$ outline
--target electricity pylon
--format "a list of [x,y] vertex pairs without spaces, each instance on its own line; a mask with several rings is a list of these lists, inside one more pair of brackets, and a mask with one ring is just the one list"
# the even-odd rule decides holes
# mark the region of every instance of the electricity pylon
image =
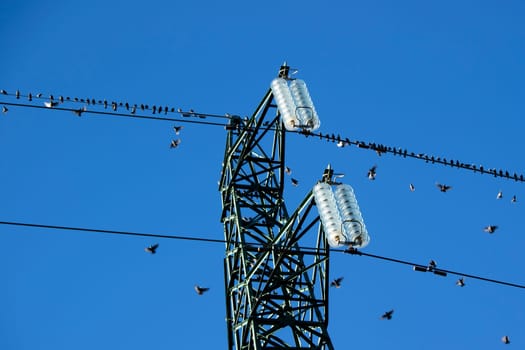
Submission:
[[[285,140],[286,134],[270,88],[250,118],[231,117],[227,130],[226,147],[219,189],[222,197],[222,221],[224,225],[226,248],[224,263],[228,338],[228,349],[245,350],[274,349],[334,349],[328,333],[329,251],[311,190],[292,214],[288,214],[283,195],[285,180]],[[288,79],[288,67],[284,64],[279,71],[279,77]]]

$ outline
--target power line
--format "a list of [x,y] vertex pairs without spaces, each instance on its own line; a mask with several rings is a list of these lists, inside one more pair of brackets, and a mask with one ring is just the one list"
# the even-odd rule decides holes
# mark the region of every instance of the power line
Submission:
[[[215,243],[221,243],[225,244],[226,240],[200,237],[194,237],[178,235],[170,235],[147,233],[143,233],[127,231],[86,228],[66,226],[38,224],[6,221],[0,221],[0,225],[60,230],[82,232],[110,234],[136,236],[169,239]],[[344,249],[329,248],[330,251],[347,253],[356,256],[364,256],[384,261],[411,266],[420,271],[426,270],[444,276],[447,274],[455,275],[497,284],[518,288],[525,289],[525,285],[522,285],[504,281],[482,277],[481,276],[443,269],[442,268],[429,270],[427,266],[403,260],[363,252],[354,248]],[[249,243],[248,246],[251,246],[260,251],[269,248],[257,244]],[[301,250],[310,251],[321,251],[324,249],[320,249],[309,247],[301,247]],[[273,247],[269,249],[279,250],[279,247]],[[282,251],[287,251],[287,248]]]
[[[338,147],[344,147],[353,145],[361,149],[365,149],[373,151],[379,155],[388,153],[397,156],[425,161],[426,163],[437,164],[453,167],[473,172],[516,181],[517,182],[525,182],[525,176],[505,169],[489,168],[482,165],[476,165],[472,163],[462,162],[449,158],[435,156],[411,151],[398,147],[387,146],[382,144],[363,141],[352,140],[341,135],[316,133],[303,130],[298,131],[287,131],[294,133],[303,135],[306,137],[317,137],[321,140],[336,143]],[[191,110],[187,111],[183,111],[179,109],[164,107],[165,114],[170,113],[177,113],[183,117],[183,119],[153,116],[139,115],[135,112],[131,113],[116,113],[118,107],[123,106],[128,110],[138,105],[130,106],[127,102],[126,104],[92,99],[90,104],[99,105],[104,105],[106,109],[114,104],[114,112],[83,109],[67,108],[55,106],[51,108],[44,106],[39,106],[31,104],[2,102],[0,104],[4,105],[30,108],[49,109],[74,112],[78,115],[83,113],[151,120],[198,124],[215,126],[228,127],[228,123],[222,123],[197,120],[191,120],[185,119],[190,117],[204,119],[209,117],[214,118],[221,118],[229,121],[242,119],[237,115],[222,115],[206,113],[198,113]],[[58,99],[68,102],[75,102],[87,104],[88,99],[68,98],[65,99],[61,98]],[[150,105],[142,105],[141,111],[147,111],[151,110],[155,113]],[[5,96],[17,96],[9,93],[4,93]],[[28,96],[20,94],[18,98]],[[50,99],[41,97],[39,99],[48,100]],[[5,90],[0,89],[0,93]],[[244,121],[248,121],[245,116]]]

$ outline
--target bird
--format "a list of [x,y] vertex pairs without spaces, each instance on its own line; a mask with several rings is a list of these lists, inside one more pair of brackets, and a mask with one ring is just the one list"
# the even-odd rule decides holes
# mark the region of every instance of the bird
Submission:
[[135,114],[136,112],[137,105],[133,105],[130,112],[131,114]]
[[5,115],[8,111],[8,108],[6,106],[2,106],[2,111]]
[[28,101],[32,101],[32,93],[29,93],[27,97],[28,97]]
[[179,146],[181,142],[181,140],[179,139],[175,140],[172,140],[170,146],[170,148],[175,148]]
[[299,183],[299,181],[297,179],[293,178],[291,179],[292,185],[297,187]]
[[36,97],[39,98],[40,98],[44,95],[41,93],[37,93]]
[[196,292],[198,295],[202,295],[203,294],[209,290],[209,288],[201,287],[199,285],[195,285],[194,288]]
[[456,282],[456,285],[460,287],[464,287],[465,285],[463,277],[459,278]]
[[145,251],[152,254],[155,254],[157,249],[159,245],[160,244],[155,244],[150,246],[149,246],[145,248]]
[[183,126],[174,126],[174,130],[176,135],[179,135],[180,132],[183,128]]
[[510,342],[510,340],[508,336],[506,335],[502,337],[501,340],[504,344],[509,344]]
[[381,317],[381,319],[385,319],[390,320],[392,319],[392,316],[394,311],[392,308],[392,310],[385,312]]
[[341,283],[343,279],[343,277],[340,277],[335,279],[330,283],[331,288],[332,287],[339,288],[341,287]]
[[342,148],[346,146],[346,145],[345,141],[341,140],[339,140],[337,144],[337,147]]
[[434,260],[430,260],[428,266],[428,268],[426,268],[430,271],[433,270],[437,267],[437,263]]
[[80,117],[84,111],[85,112],[87,109],[87,108],[85,105],[84,107],[79,109],[73,110],[73,114],[74,113],[78,116]]
[[289,175],[291,175],[292,171],[291,168],[290,168],[287,166],[285,166],[285,173]]
[[511,197],[511,202],[513,203],[517,202],[517,198],[516,195],[513,195],[512,199]]
[[446,192],[452,188],[453,187],[448,185],[436,183],[436,185],[440,190],[442,192]]
[[484,231],[490,234],[494,233],[495,231],[498,227],[497,225],[489,225],[484,228]]
[[17,100],[18,99],[20,98],[20,92],[18,89],[15,94]]
[[2,89],[0,89],[0,93],[6,95],[8,94],[6,90]]
[[50,108],[51,108],[55,107],[59,105],[59,102],[49,101],[50,102],[46,102],[48,101],[44,102],[45,107]]
[[503,196],[503,194],[501,190],[497,193],[497,194],[496,198],[499,199],[501,199]]
[[411,192],[414,192],[415,190],[415,186],[411,183],[410,185],[409,183],[409,188]]
[[375,180],[376,174],[376,170],[377,166],[374,165],[374,166],[369,169],[367,175],[370,180]]

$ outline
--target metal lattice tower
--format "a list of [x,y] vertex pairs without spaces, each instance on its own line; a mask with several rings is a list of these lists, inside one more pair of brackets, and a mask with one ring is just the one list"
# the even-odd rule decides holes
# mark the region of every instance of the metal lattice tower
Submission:
[[[260,103],[251,118],[232,117],[228,128],[226,147],[219,189],[221,193],[223,209],[221,219],[224,225],[226,248],[224,263],[228,337],[228,349],[245,350],[274,349],[334,349],[327,331],[328,320],[329,252],[311,190],[295,211],[289,216],[283,197],[285,178],[285,131],[270,89]],[[284,64],[279,71],[279,77],[288,78],[288,67]]]

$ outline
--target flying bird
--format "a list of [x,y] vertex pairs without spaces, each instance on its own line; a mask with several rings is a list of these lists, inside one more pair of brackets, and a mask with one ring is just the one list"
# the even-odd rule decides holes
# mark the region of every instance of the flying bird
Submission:
[[299,181],[297,179],[293,178],[291,179],[292,185],[297,187],[299,183]]
[[335,279],[330,283],[331,288],[332,287],[339,288],[341,287],[341,283],[343,279],[343,277],[340,277]]
[[52,108],[58,106],[59,104],[59,102],[49,101],[50,102],[46,102],[48,101],[44,102],[44,106],[48,108]]
[[499,199],[501,199],[503,196],[503,194],[501,190],[497,193],[497,194],[496,198]]
[[179,135],[181,130],[183,129],[183,126],[174,126],[174,130],[176,135]]
[[442,192],[446,192],[452,188],[451,186],[443,184],[436,183],[436,185],[439,189]]
[[463,277],[460,278],[456,281],[456,285],[460,287],[464,287],[465,285],[465,283]]
[[495,231],[498,227],[497,225],[489,225],[484,228],[484,231],[490,234],[494,233]]
[[291,175],[292,172],[291,167],[290,169],[287,165],[285,168],[285,173],[289,175]]
[[410,191],[413,192],[415,191],[415,186],[411,183],[409,186]]
[[392,317],[394,310],[392,310],[385,312],[381,317],[381,319],[385,319],[390,320],[392,319]]
[[375,180],[376,174],[376,170],[377,166],[374,165],[373,167],[369,169],[367,175],[370,180]]
[[209,288],[201,287],[197,285],[196,284],[194,288],[195,290],[198,295],[202,295],[203,294],[209,290]]
[[506,335],[502,337],[501,340],[504,344],[509,344],[510,342],[510,340],[508,336]]
[[2,111],[5,115],[8,111],[8,108],[6,106],[2,106]]
[[175,148],[179,146],[181,142],[181,140],[179,139],[175,140],[172,140],[170,146],[170,148]]
[[145,251],[152,254],[155,254],[157,249],[159,245],[160,244],[155,244],[150,246],[149,246],[145,248]]

